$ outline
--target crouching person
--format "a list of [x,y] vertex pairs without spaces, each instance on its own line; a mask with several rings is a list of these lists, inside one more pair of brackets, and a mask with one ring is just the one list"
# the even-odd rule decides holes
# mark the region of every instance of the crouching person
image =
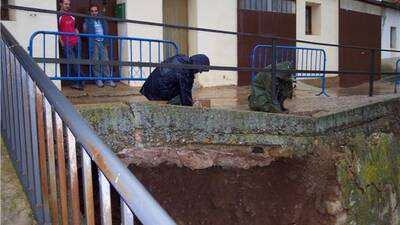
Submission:
[[[285,72],[276,72],[276,93],[278,102],[274,103],[272,99],[272,77],[271,72],[262,72],[258,73],[251,87],[251,93],[249,97],[249,108],[255,111],[259,111],[275,113],[281,113],[288,110],[284,108],[284,101],[288,98],[292,98],[293,94],[293,82],[291,77],[292,75],[290,71]],[[293,65],[289,62],[284,62],[277,64],[277,70],[291,70]],[[271,70],[271,65],[266,68]]]
[[[162,68],[158,67],[150,74],[140,91],[148,100],[157,100],[168,101],[169,104],[189,106],[193,106],[192,89],[196,73],[206,72],[207,70],[176,68]],[[163,63],[167,64],[184,65],[182,64],[198,65],[209,66],[210,62],[208,56],[201,54],[190,56],[190,58],[184,55],[176,55],[165,60]]]

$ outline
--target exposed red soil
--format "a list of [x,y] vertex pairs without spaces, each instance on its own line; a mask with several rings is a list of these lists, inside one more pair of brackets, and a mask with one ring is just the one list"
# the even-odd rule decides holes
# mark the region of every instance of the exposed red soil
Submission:
[[130,169],[168,212],[179,224],[197,225],[204,224],[211,225],[234,224],[253,225],[321,225],[334,224],[335,217],[326,213],[324,201],[334,201],[339,197],[334,160],[327,154],[316,153],[305,159],[299,160],[291,159],[279,160],[266,167],[255,167],[247,170],[241,169],[231,169],[227,170],[217,167],[200,170],[191,170],[187,168],[179,168],[175,166],[163,165],[152,168],[144,168],[131,165]]

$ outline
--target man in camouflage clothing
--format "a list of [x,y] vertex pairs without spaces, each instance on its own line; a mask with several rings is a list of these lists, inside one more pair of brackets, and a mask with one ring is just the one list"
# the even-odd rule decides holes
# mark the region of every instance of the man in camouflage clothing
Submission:
[[[249,108],[255,111],[259,111],[275,113],[281,113],[288,110],[284,108],[283,102],[288,98],[292,98],[293,94],[293,82],[291,76],[291,71],[285,72],[276,72],[276,89],[277,101],[275,104],[272,99],[272,77],[271,72],[262,72],[258,73],[255,79],[252,84],[251,89],[251,93],[249,97]],[[277,64],[277,70],[291,70],[293,65],[289,62],[284,62]],[[270,65],[265,69],[271,69],[271,65]]]

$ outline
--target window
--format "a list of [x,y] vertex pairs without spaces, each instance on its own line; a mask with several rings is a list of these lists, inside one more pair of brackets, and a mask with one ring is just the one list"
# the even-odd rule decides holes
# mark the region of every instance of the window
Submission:
[[306,22],[305,20],[306,24],[305,23],[306,27],[306,33],[307,35],[311,35],[312,33],[312,10],[311,6],[306,6]]
[[240,0],[239,4],[239,8],[243,10],[251,10],[269,12],[286,13],[291,14],[295,14],[295,1],[293,0]]
[[397,31],[396,27],[391,27],[390,30],[390,48],[397,48]]
[[308,35],[319,35],[321,32],[321,5],[316,3],[306,3],[305,14],[305,34]]

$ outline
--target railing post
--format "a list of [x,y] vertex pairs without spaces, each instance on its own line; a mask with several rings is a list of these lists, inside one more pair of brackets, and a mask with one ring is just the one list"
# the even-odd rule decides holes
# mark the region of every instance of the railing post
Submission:
[[[255,54],[257,47],[253,48],[253,49],[250,56],[250,63],[252,68],[255,69],[256,67],[255,58]],[[252,71],[251,74],[251,81],[253,82],[255,79],[257,73],[254,71]]]
[[397,92],[397,87],[400,83],[400,75],[399,64],[400,60],[398,61],[397,61],[395,70],[396,74],[394,80],[394,93],[397,94],[398,90]]
[[374,76],[375,70],[375,59],[376,51],[375,49],[371,49],[370,68],[370,72],[371,72],[369,76],[369,97],[372,97],[373,95]]
[[271,91],[272,99],[272,103],[275,104],[279,104],[277,98],[276,89],[276,85],[277,61],[277,41],[274,37],[274,39],[272,39],[272,60],[271,81],[272,85],[271,86],[272,90]]

